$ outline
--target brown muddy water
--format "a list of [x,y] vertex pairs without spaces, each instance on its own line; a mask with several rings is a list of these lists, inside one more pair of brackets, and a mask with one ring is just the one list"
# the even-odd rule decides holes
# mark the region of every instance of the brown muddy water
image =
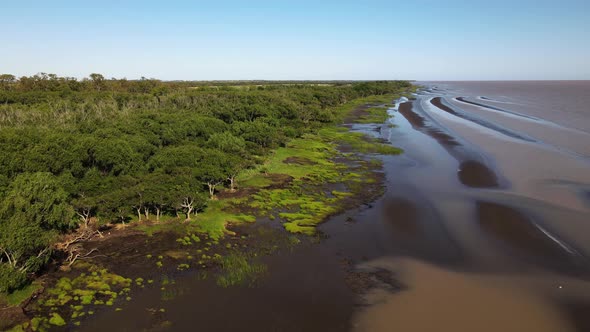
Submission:
[[195,331],[521,331],[590,331],[590,109],[590,82],[425,82],[426,87],[413,101],[401,100],[391,112],[393,128],[388,125],[353,125],[352,129],[382,138],[405,150],[401,156],[383,156],[386,192],[381,199],[332,218],[319,228],[325,236],[317,243],[307,243],[259,259],[267,265],[267,272],[255,285],[221,288],[211,279],[203,279],[190,272],[179,273],[165,294],[157,287],[145,288],[118,312],[98,312],[83,323],[81,331]]

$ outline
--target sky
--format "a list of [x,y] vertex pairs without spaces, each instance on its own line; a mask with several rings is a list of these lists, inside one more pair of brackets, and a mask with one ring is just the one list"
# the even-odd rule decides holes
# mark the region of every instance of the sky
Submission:
[[107,77],[135,79],[143,76],[165,80],[247,80],[258,79],[281,80],[354,80],[398,79],[429,80],[505,80],[590,79],[590,1],[499,0],[443,1],[412,0],[398,1],[345,0],[249,1],[133,1],[60,1],[0,0],[0,73],[10,73],[19,76],[43,72],[80,78],[97,71]]

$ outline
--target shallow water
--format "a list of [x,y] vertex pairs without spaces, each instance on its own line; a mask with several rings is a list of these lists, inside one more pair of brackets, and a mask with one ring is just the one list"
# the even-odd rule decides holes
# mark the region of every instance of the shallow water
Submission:
[[[192,330],[293,331],[431,331],[590,331],[590,320],[586,314],[590,309],[590,158],[590,114],[578,105],[590,95],[579,96],[590,87],[590,83],[505,83],[446,83],[437,82],[411,102],[403,101],[391,111],[393,128],[386,125],[353,125],[352,129],[378,136],[406,150],[401,156],[383,156],[387,193],[373,203],[332,218],[319,228],[328,237],[317,244],[307,244],[262,259],[269,271],[255,287],[220,288],[211,280],[202,280],[190,273],[178,276],[170,297],[163,297],[160,288],[146,289],[119,312],[100,312],[82,324],[85,331]],[[354,293],[347,282],[350,267],[369,272],[389,271],[399,287],[385,284],[372,289],[364,296]],[[572,106],[558,115],[552,105],[568,105]],[[153,314],[159,308],[166,309],[160,314]]]
[[[442,331],[499,330],[513,331],[570,330],[586,331],[590,328],[589,319],[582,313],[590,311],[590,263],[590,207],[585,197],[590,181],[590,144],[588,107],[580,108],[580,100],[589,99],[590,82],[524,82],[518,83],[439,82],[426,84],[430,89],[418,95],[413,104],[403,104],[393,121],[399,127],[391,130],[389,139],[406,150],[405,155],[386,162],[389,190],[384,199],[382,222],[392,224],[394,242],[410,244],[392,254],[381,256],[378,261],[390,267],[408,287],[406,291],[386,296],[376,305],[360,311],[355,320],[358,330],[375,331],[397,329],[408,331],[436,330]],[[454,265],[440,259],[441,252],[458,252]],[[428,226],[428,231],[440,230],[438,235],[428,235],[423,224],[435,222],[437,227]],[[398,264],[401,257],[411,258],[410,263]],[[416,116],[424,119],[423,125],[416,125]],[[577,120],[561,119],[574,113]],[[446,285],[438,290],[427,285]],[[473,167],[465,173],[466,162]],[[492,181],[494,177],[500,179],[498,186]],[[561,105],[562,111],[555,109],[555,105]],[[494,324],[488,317],[496,317]],[[551,95],[542,97],[549,90]]]

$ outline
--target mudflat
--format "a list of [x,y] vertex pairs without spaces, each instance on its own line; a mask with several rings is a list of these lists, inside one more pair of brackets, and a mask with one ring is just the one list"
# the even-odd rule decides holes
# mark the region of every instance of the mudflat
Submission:
[[358,311],[354,323],[355,329],[361,331],[499,331],[587,331],[590,327],[590,319],[581,313],[590,310],[590,205],[588,199],[590,184],[590,136],[589,131],[590,109],[580,101],[589,98],[590,82],[421,82],[425,88],[411,101],[402,100],[391,121],[397,126],[389,132],[388,139],[407,151],[403,156],[391,158],[385,165],[388,176],[388,190],[383,200],[375,206],[384,210],[379,216],[380,222],[389,226],[390,250],[367,263],[359,265],[359,269],[385,269],[391,272],[402,286],[401,290],[386,291],[386,287],[368,292],[367,300],[371,305]]

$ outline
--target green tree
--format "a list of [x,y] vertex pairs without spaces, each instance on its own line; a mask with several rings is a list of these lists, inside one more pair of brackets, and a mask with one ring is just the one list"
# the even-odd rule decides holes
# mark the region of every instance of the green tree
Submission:
[[5,90],[7,90],[11,88],[16,81],[16,77],[14,75],[8,74],[0,74],[0,89]]
[[59,183],[56,177],[49,173],[40,172],[36,173],[25,173],[17,176],[10,186],[6,196],[0,207],[0,249],[3,254],[1,260],[8,263],[12,268],[27,272],[36,272],[46,263],[49,258],[51,244],[58,234],[76,226],[74,210],[67,202],[68,196]]
[[246,144],[244,138],[235,136],[229,131],[227,131],[220,133],[213,133],[209,138],[206,145],[210,148],[215,149],[222,151],[226,153],[231,153],[235,154],[242,155],[245,151]]
[[89,76],[90,79],[95,90],[96,89],[98,91],[104,90],[105,86],[105,79],[103,75],[98,73],[91,73]]

